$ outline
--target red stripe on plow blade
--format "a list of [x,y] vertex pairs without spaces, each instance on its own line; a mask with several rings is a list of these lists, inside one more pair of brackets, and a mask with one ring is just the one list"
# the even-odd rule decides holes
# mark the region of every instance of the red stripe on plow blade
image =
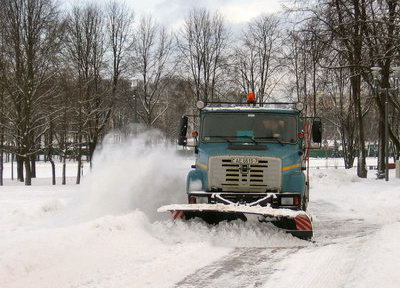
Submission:
[[299,231],[310,231],[312,230],[310,226],[308,226],[308,224],[303,223],[299,221],[296,221],[296,229]]
[[308,217],[298,216],[296,218],[295,216],[295,221],[297,230],[304,231],[312,231],[312,226],[311,222]]
[[296,226],[298,226],[298,229],[301,230],[312,230],[312,225],[309,219],[302,217],[296,217]]
[[174,220],[178,219],[179,218],[183,218],[183,213],[184,215],[183,211],[172,211],[172,216]]

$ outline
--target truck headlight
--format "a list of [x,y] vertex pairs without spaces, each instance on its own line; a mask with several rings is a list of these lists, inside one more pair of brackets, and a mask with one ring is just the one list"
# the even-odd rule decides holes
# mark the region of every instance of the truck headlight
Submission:
[[293,206],[294,202],[294,198],[292,197],[281,197],[281,201],[280,202],[282,206]]
[[196,199],[196,203],[199,204],[208,204],[208,197],[195,197]]
[[284,196],[280,198],[280,205],[283,206],[300,206],[301,204],[301,199],[300,195],[292,195],[290,196]]

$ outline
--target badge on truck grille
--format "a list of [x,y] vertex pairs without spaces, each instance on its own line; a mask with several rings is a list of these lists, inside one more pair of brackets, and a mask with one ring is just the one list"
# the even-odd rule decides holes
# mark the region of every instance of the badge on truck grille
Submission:
[[233,158],[232,161],[232,163],[241,164],[257,164],[258,162],[258,160],[254,158]]

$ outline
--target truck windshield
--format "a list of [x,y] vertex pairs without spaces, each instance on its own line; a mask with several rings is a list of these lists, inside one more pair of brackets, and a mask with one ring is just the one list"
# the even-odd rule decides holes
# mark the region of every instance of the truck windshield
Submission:
[[295,115],[282,114],[260,113],[210,113],[205,115],[203,122],[201,140],[209,142],[234,141],[249,142],[253,141],[262,142],[295,143],[297,142],[297,123]]

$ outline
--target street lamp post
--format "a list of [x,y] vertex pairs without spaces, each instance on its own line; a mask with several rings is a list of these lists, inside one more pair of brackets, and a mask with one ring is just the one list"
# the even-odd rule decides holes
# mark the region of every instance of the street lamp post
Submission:
[[133,88],[134,92],[133,96],[134,98],[134,123],[136,124],[138,123],[138,119],[137,102],[137,92],[138,80],[136,79],[132,79],[131,87]]
[[380,92],[385,92],[384,119],[385,130],[384,134],[385,144],[384,142],[385,149],[384,147],[385,165],[385,181],[389,181],[389,164],[388,166],[389,158],[389,127],[388,122],[389,104],[388,106],[389,98],[389,92],[398,92],[399,88],[399,83],[400,67],[392,67],[392,71],[394,83],[394,87],[392,88],[388,87],[384,88],[378,87],[377,82],[380,78],[380,73],[382,68],[378,66],[373,66],[371,69],[374,81],[374,87],[377,93]]
[[387,86],[385,96],[385,139],[385,181],[388,181],[389,179],[389,172],[388,168],[389,158],[389,143],[388,120],[388,100],[389,96],[388,91],[389,88]]

